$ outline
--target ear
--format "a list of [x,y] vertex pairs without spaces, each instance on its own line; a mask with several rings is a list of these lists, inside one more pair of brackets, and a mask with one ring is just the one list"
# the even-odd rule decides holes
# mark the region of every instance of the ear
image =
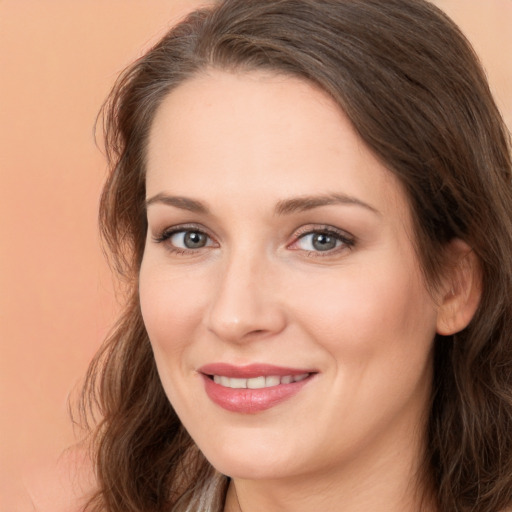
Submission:
[[454,334],[464,329],[469,324],[475,313],[480,301],[481,293],[481,271],[478,258],[474,252],[466,243],[459,239],[454,239],[447,247],[447,260],[448,264],[442,282],[439,299],[440,303],[437,318],[437,333],[446,336]]

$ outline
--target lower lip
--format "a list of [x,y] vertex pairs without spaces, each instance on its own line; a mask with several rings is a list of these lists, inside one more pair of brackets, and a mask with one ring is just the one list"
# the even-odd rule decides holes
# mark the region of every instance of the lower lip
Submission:
[[246,414],[252,414],[267,410],[279,404],[297,394],[311,379],[313,376],[312,374],[302,381],[258,389],[238,389],[226,387],[216,383],[212,379],[205,375],[202,376],[205,383],[205,389],[208,396],[214,403],[229,411]]

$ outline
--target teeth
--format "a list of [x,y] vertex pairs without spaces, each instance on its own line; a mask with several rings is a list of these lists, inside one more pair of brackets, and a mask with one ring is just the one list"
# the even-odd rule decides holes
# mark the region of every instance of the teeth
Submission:
[[231,378],[224,376],[214,375],[213,378],[214,382],[223,386],[235,389],[259,389],[276,386],[282,384],[288,384],[301,381],[305,379],[309,376],[309,373],[305,373],[300,375],[278,377],[280,376],[262,376],[248,379],[240,378]]
[[274,376],[270,376],[265,378],[265,387],[269,387],[276,386],[280,384],[280,377]]
[[230,378],[229,381],[230,387],[235,388],[246,388],[247,386],[247,379],[239,378]]
[[266,387],[266,381],[265,377],[261,376],[261,377],[246,379],[246,387],[250,389],[260,389]]

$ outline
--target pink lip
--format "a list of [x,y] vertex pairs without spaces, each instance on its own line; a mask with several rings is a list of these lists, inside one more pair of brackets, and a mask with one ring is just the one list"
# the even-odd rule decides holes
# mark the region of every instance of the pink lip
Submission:
[[[236,366],[224,363],[213,363],[202,367],[198,370],[202,375],[208,397],[216,404],[229,411],[248,414],[252,414],[266,410],[277,405],[298,393],[314,376],[317,372],[313,370],[288,368],[265,364],[254,364],[243,366]],[[301,375],[309,372],[308,378],[301,381],[288,384],[283,384],[261,389],[236,389],[225,387],[214,382],[210,376],[217,375],[233,378],[252,378],[262,376],[274,376]]]

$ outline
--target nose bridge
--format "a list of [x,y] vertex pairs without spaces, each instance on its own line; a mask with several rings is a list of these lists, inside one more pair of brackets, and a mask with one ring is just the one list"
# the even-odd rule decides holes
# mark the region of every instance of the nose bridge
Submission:
[[264,255],[255,251],[250,246],[233,249],[226,257],[221,269],[216,277],[216,285],[209,309],[207,321],[209,330],[215,333],[218,337],[230,342],[242,342],[257,335],[261,337],[279,332],[284,327],[285,321],[284,313],[277,300],[274,277],[275,272],[271,261]]

